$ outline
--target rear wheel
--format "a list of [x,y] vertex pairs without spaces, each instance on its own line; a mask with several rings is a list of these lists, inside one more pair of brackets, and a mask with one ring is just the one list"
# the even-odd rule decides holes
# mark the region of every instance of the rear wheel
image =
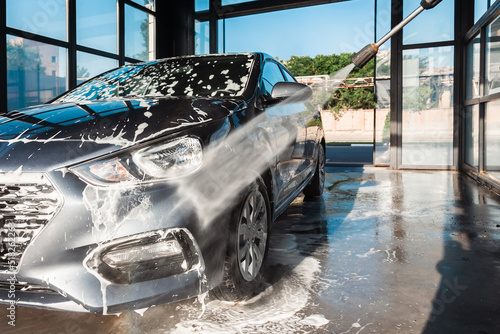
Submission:
[[322,195],[324,187],[325,179],[325,163],[326,165],[325,156],[325,150],[321,144],[318,149],[318,157],[315,174],[308,185],[304,188],[303,192],[306,197],[317,197]]
[[262,180],[260,178],[251,185],[242,198],[242,199],[231,215],[231,224],[230,238],[228,241],[228,248],[224,266],[224,279],[222,283],[212,291],[215,296],[220,299],[235,301],[246,299],[252,295],[259,285],[262,274],[262,266],[267,253],[268,245],[268,230],[270,222],[270,206],[266,188]]

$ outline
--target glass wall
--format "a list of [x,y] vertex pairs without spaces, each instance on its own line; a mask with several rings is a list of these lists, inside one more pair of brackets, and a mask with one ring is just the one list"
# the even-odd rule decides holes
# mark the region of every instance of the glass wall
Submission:
[[403,103],[402,126],[402,164],[414,166],[418,165],[431,166],[453,166],[453,121],[454,113],[452,96],[454,79],[453,74],[453,47],[440,47],[423,49],[407,50],[403,52]]
[[[464,116],[465,121],[463,133],[464,141],[464,150],[463,169],[490,184],[500,187],[500,9],[489,13],[485,10],[491,4],[476,0],[476,13],[487,13],[480,24],[470,29],[476,34],[468,38],[466,46],[467,56],[467,61],[465,89],[466,93],[464,102],[466,106]],[[481,18],[476,16],[475,22]]]
[[255,0],[222,0],[222,4],[223,6],[228,5],[230,5],[242,3],[254,1],[257,1]]
[[[69,1],[54,1],[10,0],[5,3],[6,11],[7,72],[1,80],[6,80],[7,84],[6,104],[9,111],[47,102],[77,84],[100,73],[128,62],[137,62],[155,58],[154,35],[155,12],[154,0],[75,0],[75,6],[68,6]],[[69,30],[69,22],[76,22],[76,31]],[[120,21],[120,16],[125,19],[122,25]],[[118,28],[124,26],[123,32]]]
[[464,158],[466,163],[477,170],[479,163],[479,105],[475,105],[466,107],[465,116],[465,147]]
[[77,43],[84,46],[116,54],[118,50],[117,9],[116,1],[88,0],[77,0],[76,5],[77,39]]
[[[485,104],[485,165],[485,170],[493,177],[500,179],[500,100],[496,100]],[[486,54],[485,60],[486,64],[485,89],[485,95],[500,94],[500,16],[486,28],[487,35],[486,42]]]
[[93,77],[110,69],[114,68],[118,66],[118,61],[115,59],[100,56],[84,52],[77,52],[77,85]]
[[377,97],[375,115],[375,142],[374,165],[390,165],[390,79],[388,80],[376,80],[376,99]]
[[480,33],[468,44],[467,49],[467,56],[466,79],[466,100],[479,97],[480,95]]
[[32,105],[41,104],[51,99],[67,90],[67,49],[56,46],[27,39],[11,35],[7,35],[7,104],[8,110],[13,110]]
[[[452,169],[457,168],[454,153],[454,142],[459,140],[454,134],[454,125],[455,113],[453,100],[454,88],[454,57],[455,1],[443,1],[431,10],[427,10],[423,12],[403,28],[402,65],[402,97],[399,117],[398,140],[398,158],[397,167],[401,168],[442,169]],[[420,6],[420,0],[403,0],[403,17],[407,16]]]
[[201,22],[195,19],[195,54],[198,55],[206,54],[210,53],[210,39],[209,22],[205,21]]
[[474,0],[474,23],[475,23],[481,18],[488,8],[489,7],[492,0]]
[[60,40],[66,41],[67,37],[67,14],[65,1],[54,1],[10,0],[6,2],[7,17],[6,20],[7,26],[30,33],[44,36]]
[[500,16],[486,28],[486,70],[485,95],[499,93],[500,91]]
[[209,10],[209,0],[195,0],[195,12],[205,11]]
[[[429,43],[453,40],[454,38],[454,7],[455,1],[443,1],[430,10],[425,11],[410,22],[403,30],[403,44],[407,45],[421,43]],[[420,6],[420,0],[403,0],[403,14],[405,18]]]
[[496,101],[494,102],[486,103],[485,108],[485,170],[490,175],[500,180],[500,101]]
[[138,59],[144,61],[152,60],[155,58],[154,49],[154,42],[150,40],[150,36],[154,36],[154,16],[144,11],[126,4],[125,7],[125,56],[131,58]]
[[131,0],[134,2],[138,4],[146,6],[149,9],[154,10],[155,8],[155,0]]
[[[390,108],[390,78],[391,44],[389,40],[382,46],[376,56],[375,81],[376,102],[375,115],[375,127],[374,160],[375,165],[390,165],[390,119],[391,115]],[[376,0],[376,34],[375,39],[378,40],[391,30],[391,0]]]

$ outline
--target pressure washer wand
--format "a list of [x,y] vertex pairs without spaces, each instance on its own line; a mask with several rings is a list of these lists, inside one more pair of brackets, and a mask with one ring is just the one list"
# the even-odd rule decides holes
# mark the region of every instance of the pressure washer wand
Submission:
[[426,9],[430,9],[434,7],[443,0],[422,0],[420,6],[407,17],[397,25],[393,28],[384,36],[380,40],[375,43],[369,44],[352,56],[351,60],[357,67],[362,68],[378,53],[379,47],[383,44],[396,33],[417,16]]

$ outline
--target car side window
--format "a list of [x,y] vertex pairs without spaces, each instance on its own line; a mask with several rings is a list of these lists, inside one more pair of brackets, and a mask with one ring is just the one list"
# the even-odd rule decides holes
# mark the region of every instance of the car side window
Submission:
[[296,80],[287,70],[283,69],[283,74],[284,72],[287,81],[290,82],[296,82]]
[[272,90],[275,84],[279,82],[285,81],[285,79],[279,66],[279,65],[273,62],[265,62],[262,78],[262,91],[264,95],[271,95]]

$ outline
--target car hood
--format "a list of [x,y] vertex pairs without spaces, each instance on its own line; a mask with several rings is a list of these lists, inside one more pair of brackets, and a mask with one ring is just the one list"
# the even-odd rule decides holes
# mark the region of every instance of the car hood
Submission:
[[83,103],[48,104],[9,112],[0,115],[0,171],[12,171],[21,168],[25,171],[44,171],[59,168],[115,151],[143,142],[168,135],[198,125],[226,117],[236,110],[243,100],[226,100],[171,98],[155,99],[145,99],[111,100]]

